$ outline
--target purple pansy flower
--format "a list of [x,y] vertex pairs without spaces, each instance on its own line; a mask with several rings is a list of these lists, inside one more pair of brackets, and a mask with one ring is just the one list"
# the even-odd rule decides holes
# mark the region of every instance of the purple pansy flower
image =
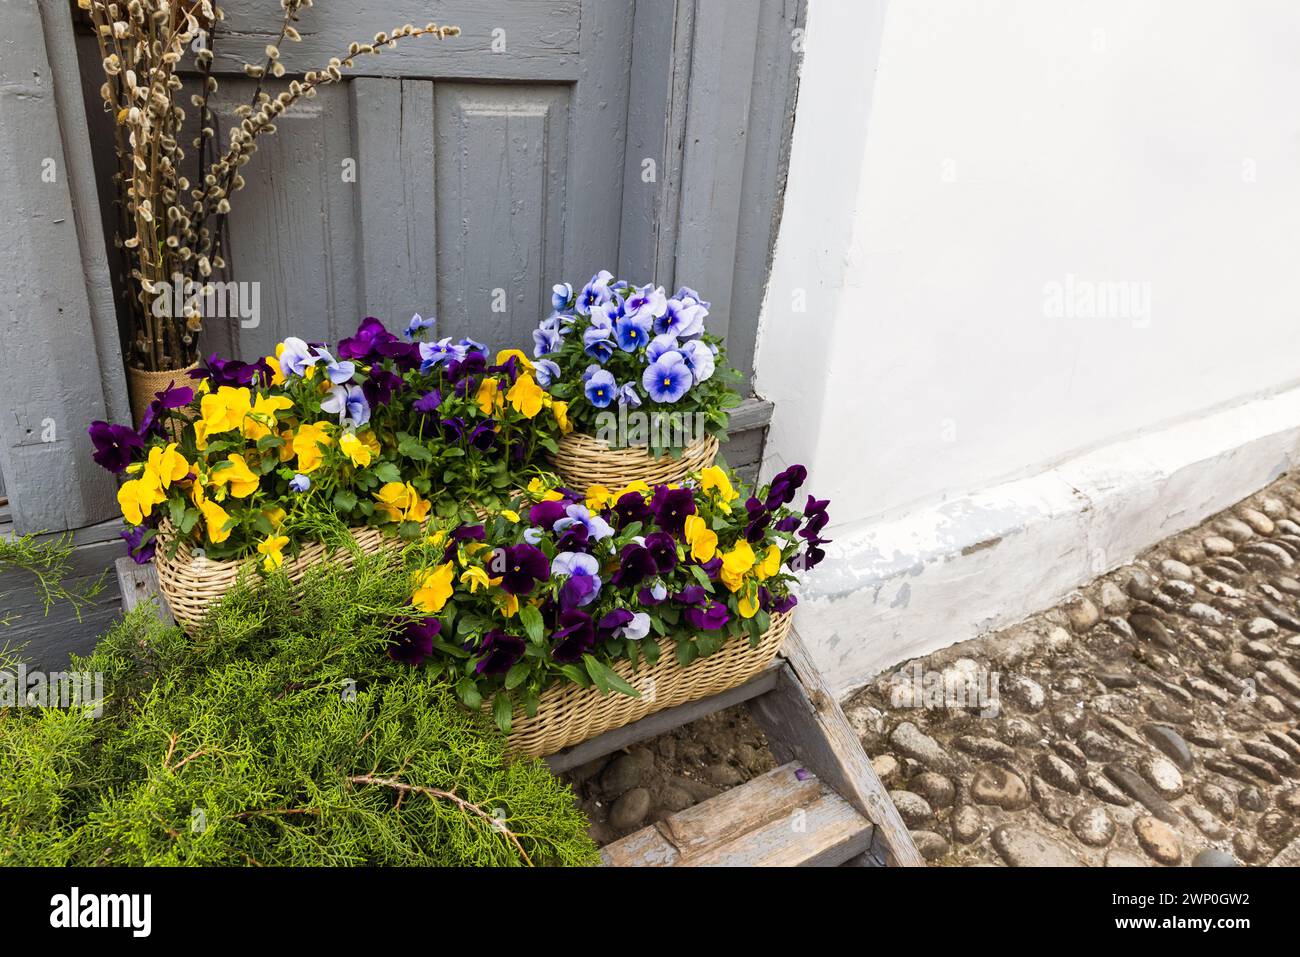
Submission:
[[303,493],[309,490],[311,486],[311,479],[306,475],[297,472],[290,480],[288,485],[291,490],[297,493]]
[[553,644],[552,655],[554,660],[561,663],[576,663],[594,646],[596,638],[595,628],[590,615],[577,609],[568,609],[560,612],[557,618],[557,626],[552,635]]
[[466,427],[466,423],[464,419],[460,417],[451,417],[442,420],[439,424],[442,432],[445,439],[452,442],[458,441],[463,437]]
[[584,352],[603,363],[609,360],[615,349],[615,343],[611,337],[611,329],[593,325],[583,332]]
[[137,564],[148,564],[154,556],[157,543],[156,532],[145,525],[140,525],[120,531],[119,535],[127,544],[129,557]]
[[642,404],[642,399],[633,382],[627,382],[620,387],[618,394],[618,400],[620,405],[633,409],[639,408]]
[[438,619],[433,616],[406,622],[392,641],[388,650],[389,657],[394,660],[414,666],[424,661],[433,652],[433,641],[440,631],[441,625]]
[[683,533],[686,518],[697,511],[693,495],[690,489],[684,488],[671,489],[664,485],[656,486],[651,506],[656,522],[660,529],[679,536]]
[[530,523],[551,531],[556,521],[566,517],[566,502],[555,500],[547,500],[534,504],[530,509],[528,515]]
[[372,409],[378,407],[386,405],[391,401],[393,394],[401,390],[404,385],[404,380],[396,374],[378,365],[372,365],[368,378],[362,384],[363,394]]
[[602,583],[599,575],[600,563],[594,556],[580,552],[565,551],[557,554],[551,563],[551,577],[567,577],[559,596],[561,606],[565,608],[579,607],[588,605],[598,597]]
[[356,428],[366,424],[370,418],[370,406],[361,387],[354,385],[347,386],[335,385],[331,390],[330,395],[321,402],[321,411],[339,416],[340,424]]
[[600,541],[613,534],[613,528],[600,515],[593,515],[586,506],[575,503],[567,505],[565,517],[556,521],[553,526],[554,532],[562,532],[574,525],[581,525],[585,527],[591,538],[596,541]]
[[657,566],[653,556],[647,548],[634,542],[628,542],[621,550],[619,556],[620,566],[611,579],[612,583],[620,588],[633,588],[645,579],[656,574]]
[[112,424],[102,421],[93,421],[89,428],[88,432],[95,449],[92,457],[95,462],[105,469],[118,474],[124,472],[134,456],[135,451],[143,451],[144,443],[140,435],[128,426]]
[[551,302],[553,310],[557,312],[561,312],[568,308],[573,300],[573,289],[570,283],[565,282],[553,285]]
[[355,364],[347,360],[336,360],[326,348],[320,347],[316,351],[320,360],[323,360],[326,374],[330,381],[336,385],[340,385],[349,382],[355,374]]
[[526,543],[523,543],[498,550],[492,559],[494,568],[502,568],[502,588],[511,594],[518,596],[530,594],[537,583],[546,580],[550,573],[550,564],[543,552],[535,546]]
[[563,345],[563,339],[558,329],[547,329],[539,327],[533,331],[534,347],[534,358],[540,358],[556,351]]
[[155,393],[155,397],[146,410],[142,419],[140,434],[152,433],[161,437],[166,437],[165,425],[162,420],[168,411],[184,407],[193,401],[194,395],[193,389],[187,386],[176,387],[174,379],[166,388],[159,392]]
[[484,635],[479,650],[483,655],[475,665],[475,673],[482,675],[505,675],[523,656],[526,646],[523,637],[511,635],[495,628]]
[[419,342],[419,351],[421,359],[420,371],[427,372],[444,362],[449,362],[464,357],[461,349],[452,343],[450,337],[434,342]]
[[662,403],[674,403],[683,397],[692,386],[692,374],[679,351],[666,352],[645,369],[642,378],[642,386],[652,400]]
[[691,606],[686,609],[683,616],[687,623],[697,631],[711,631],[719,629],[726,625],[730,619],[730,613],[725,605],[710,598],[706,603]]
[[485,452],[491,451],[495,446],[497,437],[495,420],[487,420],[476,425],[469,436],[469,444],[478,451]]
[[613,508],[617,523],[621,527],[636,522],[644,523],[650,519],[652,515],[650,508],[646,505],[643,495],[637,492],[627,492],[618,499]]
[[609,406],[619,391],[612,373],[602,369],[595,373],[588,379],[584,388],[585,395],[594,407],[603,409]]
[[777,475],[771,483],[765,505],[770,510],[774,510],[793,501],[796,493],[807,477],[807,469],[802,465],[797,464],[789,467]]
[[[337,346],[338,353],[341,358],[369,362],[378,355],[377,348],[380,343],[395,338],[384,326],[380,320],[374,317],[365,317],[359,325],[354,335],[340,340]],[[281,362],[283,370],[283,356],[281,356]],[[286,352],[287,348],[289,340],[286,340]]]
[[651,341],[651,321],[649,317],[644,318],[629,316],[622,316],[614,324],[614,336],[619,348],[625,352],[631,353],[646,346]]
[[670,533],[663,531],[659,531],[646,536],[645,546],[654,558],[658,572],[662,575],[670,573],[678,564],[677,545]]
[[691,372],[695,383],[703,382],[711,377],[715,370],[715,357],[711,348],[701,340],[692,340],[681,346],[681,353],[685,363]]

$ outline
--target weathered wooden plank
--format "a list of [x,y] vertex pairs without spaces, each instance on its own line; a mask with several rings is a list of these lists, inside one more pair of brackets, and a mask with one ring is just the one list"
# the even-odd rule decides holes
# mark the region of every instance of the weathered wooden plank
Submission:
[[876,825],[875,839],[882,845],[891,864],[898,866],[923,866],[922,859],[889,796],[878,779],[862,746],[796,632],[790,633],[781,652],[790,667],[781,673],[776,690],[750,703],[751,710],[768,735],[769,745],[777,760],[799,760]]
[[[12,568],[0,569],[0,617],[12,616],[15,620],[7,627],[0,627],[0,644],[18,649],[30,667],[48,671],[66,667],[70,653],[87,654],[93,647],[96,640],[121,613],[121,602],[116,577],[109,573],[104,579],[104,587],[91,604],[81,609],[80,620],[72,606],[62,602],[56,603],[46,612],[28,573]],[[84,590],[111,570],[113,561],[122,554],[122,545],[120,541],[93,544],[75,549],[71,557],[71,569],[64,583],[76,590]]]
[[747,378],[751,376],[759,317],[767,289],[772,257],[782,211],[796,101],[806,9],[805,0],[760,0],[758,7],[758,29],[752,91],[746,135],[742,191],[738,217],[734,275],[729,313],[728,358]]
[[[582,4],[580,25],[583,56],[582,78],[573,88],[569,115],[576,119],[566,132],[570,139],[566,167],[562,266],[566,276],[552,275],[543,292],[549,293],[549,284],[565,279],[580,284],[601,269],[615,270],[619,263],[618,241],[624,184],[624,165],[630,85],[629,68],[633,45],[634,0],[589,0]],[[541,316],[550,313],[548,295]],[[644,282],[648,280],[628,275],[628,280]]]
[[696,10],[690,69],[689,103],[685,131],[683,171],[679,204],[675,256],[675,283],[694,287],[712,303],[709,321],[712,332],[727,336],[733,287],[747,134],[759,21],[749,4],[699,4]]
[[828,788],[823,788],[820,798],[785,819],[774,820],[734,841],[710,849],[688,860],[691,867],[817,867],[838,865],[862,853],[870,844],[873,832],[872,825],[846,801]]
[[392,328],[401,328],[415,312],[427,317],[435,312],[437,291],[434,131],[434,89],[431,81],[360,78],[349,83],[358,164],[356,187],[362,266],[358,276],[360,314],[377,316]]
[[442,335],[471,336],[496,348],[532,347],[531,333],[540,317],[550,312],[550,284],[563,275],[569,98],[563,87],[459,84],[440,84],[436,95],[438,320]]
[[552,772],[558,774],[603,756],[657,736],[670,730],[766,693],[775,687],[776,676],[782,666],[774,662],[746,683],[713,696],[660,711],[623,727],[613,730],[544,758]]
[[[76,73],[55,76],[46,48],[41,10],[36,0],[0,4],[0,182],[0,227],[6,240],[0,244],[0,422],[0,465],[4,470],[15,523],[20,532],[73,528],[99,521],[115,511],[113,477],[94,464],[84,431],[90,420],[106,416],[104,376],[112,374],[114,356],[103,356],[87,318],[92,311],[74,201],[69,156],[88,150],[83,127],[61,118],[59,84],[71,84],[70,94],[80,88]],[[81,212],[86,226],[93,226],[93,208]],[[78,195],[77,199],[93,204],[93,194]],[[56,12],[68,16],[66,5]]]
[[124,612],[129,612],[142,603],[152,602],[158,618],[167,624],[174,624],[175,620],[159,587],[157,571],[152,563],[139,565],[128,557],[118,558],[114,566]]
[[[281,44],[281,61],[290,75],[324,67],[331,57],[346,55],[349,42],[368,42],[379,30],[390,31],[408,22],[421,27],[434,18],[439,24],[461,26],[461,36],[441,41],[431,38],[409,39],[375,57],[358,57],[355,72],[360,75],[438,79],[579,80],[584,6],[604,6],[604,0],[589,5],[578,0],[534,0],[518,3],[486,3],[481,0],[386,0],[382,3],[352,1],[343,3],[320,3],[304,13],[298,25],[303,42]],[[281,20],[279,4],[256,0],[227,0],[222,4],[230,33],[217,35],[216,68],[226,72],[240,70],[244,61],[264,62],[266,45],[277,40]]]
[[874,827],[857,810],[794,761],[601,849],[604,863],[614,866],[834,866],[862,854],[870,844]]
[[689,857],[710,847],[732,841],[779,818],[788,818],[794,809],[815,801],[821,795],[822,785],[812,774],[802,773],[798,762],[789,762],[703,803],[674,814],[660,824],[660,829],[683,855]]

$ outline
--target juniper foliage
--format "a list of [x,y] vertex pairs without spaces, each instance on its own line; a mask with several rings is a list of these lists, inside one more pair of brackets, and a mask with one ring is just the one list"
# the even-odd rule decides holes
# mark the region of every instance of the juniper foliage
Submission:
[[483,716],[464,710],[436,675],[392,663],[383,653],[394,621],[410,614],[408,584],[384,559],[357,557],[354,568],[321,567],[296,587],[281,576],[241,583],[218,605],[194,639],[156,620],[147,605],[135,610],[103,637],[91,657],[73,661],[72,670],[103,672],[107,699],[101,717],[91,720],[83,710],[0,710],[0,861],[9,864],[66,865],[577,865],[594,863],[597,855],[571,793],[537,761],[507,761],[503,736]]

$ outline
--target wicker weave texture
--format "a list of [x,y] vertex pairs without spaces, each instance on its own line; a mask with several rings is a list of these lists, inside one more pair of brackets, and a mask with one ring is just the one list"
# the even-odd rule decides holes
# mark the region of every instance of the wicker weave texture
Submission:
[[[172,557],[166,555],[170,529],[165,525],[160,531],[158,547],[154,559],[161,589],[177,622],[188,632],[193,633],[209,608],[219,600],[235,583],[242,569],[255,567],[261,559],[260,554],[237,560],[210,560],[187,540],[181,542]],[[315,542],[304,546],[297,556],[286,557],[282,568],[294,582],[300,581],[311,566],[327,561],[348,568],[353,562],[352,552],[345,548],[328,549],[323,543]],[[349,529],[363,554],[375,554],[385,547],[393,547],[399,541],[372,526]]]
[[195,382],[188,375],[189,371],[198,368],[197,364],[192,364],[183,369],[152,372],[132,368],[128,368],[128,389],[130,403],[135,422],[139,425],[145,412],[154,399],[156,394],[174,384],[179,387],[191,385]]
[[654,666],[643,663],[636,670],[624,659],[613,664],[613,670],[642,693],[638,699],[614,691],[603,696],[598,690],[568,683],[556,685],[543,692],[536,715],[529,717],[521,711],[515,713],[509,738],[510,751],[519,756],[538,757],[548,755],[663,710],[725,691],[742,684],[757,674],[776,656],[792,625],[793,611],[772,616],[771,624],[755,647],[744,637],[728,641],[715,654],[700,658],[683,668],[669,648]]
[[610,448],[606,442],[573,431],[562,437],[558,444],[558,452],[550,456],[550,461],[566,486],[585,493],[591,486],[600,485],[615,491],[639,479],[650,486],[681,482],[689,473],[712,465],[718,453],[719,443],[716,437],[709,435],[686,448],[678,459],[665,456],[656,460],[642,448]]

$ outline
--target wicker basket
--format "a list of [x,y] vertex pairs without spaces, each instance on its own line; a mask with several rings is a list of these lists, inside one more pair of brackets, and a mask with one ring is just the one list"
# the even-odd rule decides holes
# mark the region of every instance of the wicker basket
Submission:
[[[153,560],[158,574],[160,588],[178,624],[192,634],[207,612],[233,585],[245,567],[255,567],[261,560],[260,554],[232,561],[207,559],[189,540],[181,540],[173,556],[166,555],[170,530],[165,523],[159,534],[159,544]],[[322,542],[305,545],[298,555],[286,558],[282,567],[294,582],[300,581],[311,566],[329,561],[346,568],[352,564],[354,554],[347,548],[328,549]],[[386,546],[392,547],[398,540],[374,527],[357,527],[349,530],[364,555],[375,554]]]
[[614,491],[640,479],[652,487],[658,484],[681,482],[689,473],[712,465],[719,451],[719,443],[716,437],[709,435],[685,448],[681,457],[676,459],[666,456],[657,459],[641,448],[611,448],[606,442],[574,431],[560,438],[558,452],[549,459],[565,485],[585,493],[590,486],[601,485]]
[[171,385],[182,386],[193,384],[193,380],[189,378],[188,372],[199,367],[196,362],[182,369],[153,372],[128,367],[127,373],[129,396],[133,416],[137,427],[157,394]]
[[771,623],[755,647],[745,637],[727,641],[719,651],[682,667],[667,648],[655,665],[643,664],[635,670],[625,659],[614,663],[613,670],[642,693],[639,699],[615,692],[603,695],[597,690],[567,683],[549,688],[542,694],[537,712],[532,718],[520,711],[515,714],[508,740],[511,753],[523,757],[542,757],[663,710],[725,691],[742,684],[757,674],[777,655],[792,625],[793,611],[772,616]]

